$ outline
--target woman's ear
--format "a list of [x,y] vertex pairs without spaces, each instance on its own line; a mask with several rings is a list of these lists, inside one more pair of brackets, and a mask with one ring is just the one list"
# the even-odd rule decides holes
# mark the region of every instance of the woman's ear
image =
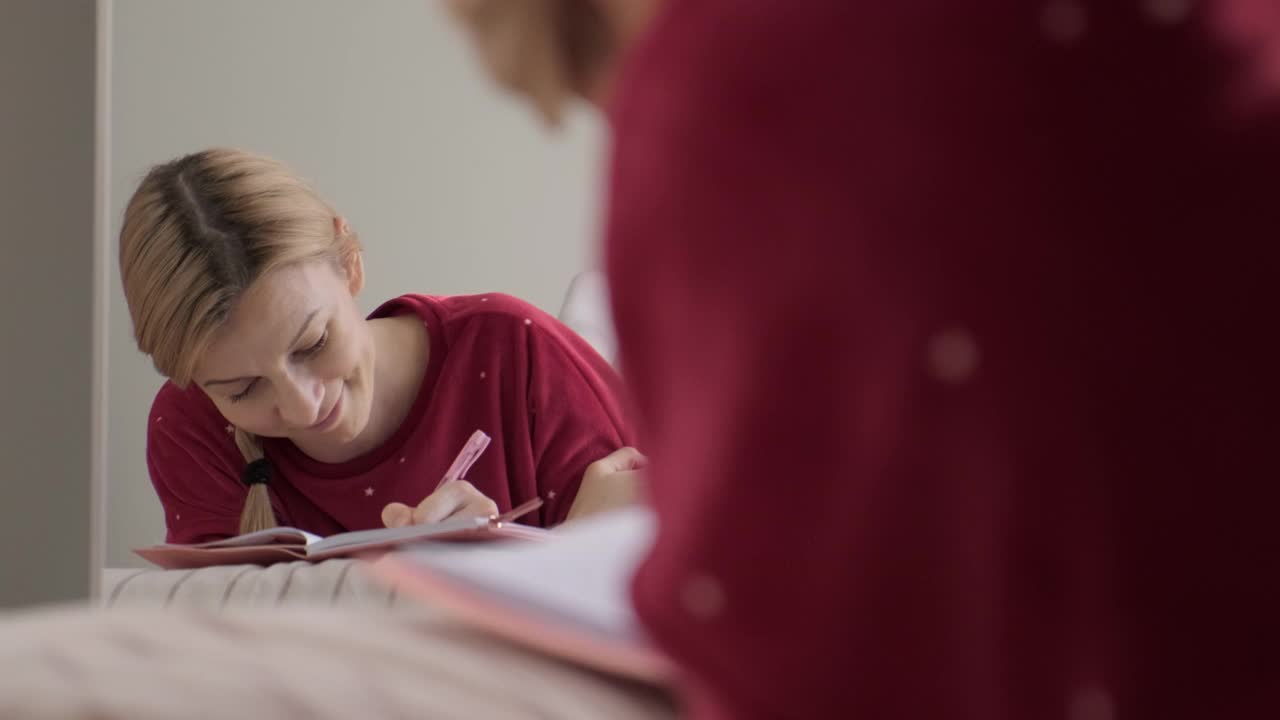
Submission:
[[364,287],[364,271],[362,254],[357,248],[353,248],[345,254],[342,265],[344,273],[347,279],[348,289],[353,297],[358,295]]
[[335,216],[332,221],[333,223],[335,236],[339,241],[343,241],[351,235],[351,229],[345,218],[341,216]]
[[342,246],[341,264],[342,270],[347,279],[349,290],[354,297],[364,288],[364,274],[363,259],[359,244],[345,219],[339,216],[334,218],[334,231]]

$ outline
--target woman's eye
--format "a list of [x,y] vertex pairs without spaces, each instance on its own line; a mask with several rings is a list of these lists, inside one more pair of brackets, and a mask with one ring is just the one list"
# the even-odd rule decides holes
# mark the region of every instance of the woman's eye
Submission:
[[248,384],[243,391],[237,394],[233,395],[229,398],[231,403],[236,403],[246,398],[257,384],[257,379]]
[[317,342],[308,348],[300,352],[299,356],[304,358],[312,356],[318,353],[326,345],[328,338],[328,333],[327,331],[321,335]]

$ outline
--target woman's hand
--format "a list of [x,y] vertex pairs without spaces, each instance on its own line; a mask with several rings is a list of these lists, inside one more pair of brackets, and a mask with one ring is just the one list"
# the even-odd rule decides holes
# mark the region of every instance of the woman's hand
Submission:
[[385,526],[391,528],[438,522],[455,517],[489,517],[498,513],[498,508],[495,502],[484,495],[466,480],[455,480],[445,484],[423,500],[415,507],[396,502],[386,505],[380,515]]
[[636,503],[643,490],[643,478],[641,470],[648,464],[647,458],[634,448],[624,447],[593,463],[585,470],[581,485],[568,514],[566,522]]

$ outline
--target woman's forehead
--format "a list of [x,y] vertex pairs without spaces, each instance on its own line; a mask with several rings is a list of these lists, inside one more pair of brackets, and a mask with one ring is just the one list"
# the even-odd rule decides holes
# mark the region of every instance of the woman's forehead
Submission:
[[255,309],[266,309],[277,304],[321,299],[338,300],[345,291],[345,286],[336,268],[330,263],[317,261],[294,264],[275,269],[257,278],[243,294],[233,314],[242,308]]
[[252,374],[257,364],[270,361],[289,350],[316,320],[327,318],[349,293],[334,269],[326,263],[310,263],[276,270],[256,280],[238,301],[227,319],[215,334],[196,367],[196,381],[202,383],[228,373]]

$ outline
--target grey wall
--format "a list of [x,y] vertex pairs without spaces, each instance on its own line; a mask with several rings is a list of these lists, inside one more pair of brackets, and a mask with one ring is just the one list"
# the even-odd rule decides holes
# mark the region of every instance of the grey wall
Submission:
[[0,5],[0,220],[0,344],[0,597],[0,608],[87,596],[89,584],[90,471],[94,159],[95,8],[93,0],[5,0]]
[[[364,241],[368,285],[361,302],[366,309],[403,292],[447,294],[499,290],[523,297],[555,313],[572,276],[591,264],[601,128],[592,113],[578,112],[559,135],[548,135],[521,106],[493,90],[437,0],[115,0],[113,21],[111,236],[118,235],[119,214],[147,166],[210,145],[240,146],[273,155],[296,167],[349,219]],[[163,518],[144,465],[145,420],[160,379],[135,349],[117,273],[113,272],[110,338],[108,565],[138,564],[128,549],[163,539]]]

